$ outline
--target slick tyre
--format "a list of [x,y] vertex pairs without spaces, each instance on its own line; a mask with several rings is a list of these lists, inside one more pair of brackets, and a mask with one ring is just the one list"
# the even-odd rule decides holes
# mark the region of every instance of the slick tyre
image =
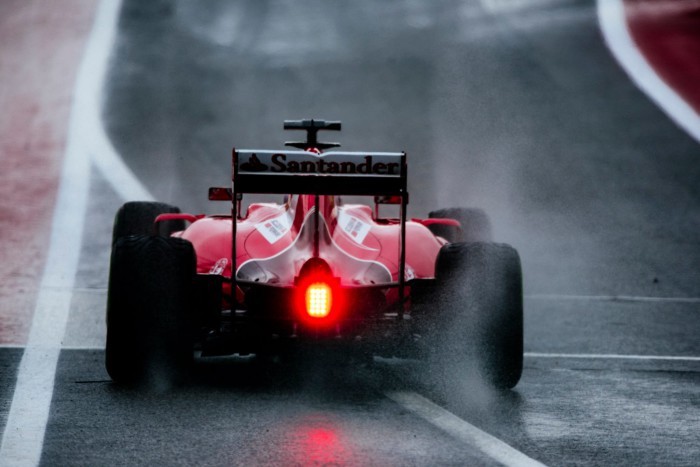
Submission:
[[456,227],[441,225],[432,225],[428,227],[434,234],[442,237],[452,243],[459,242],[471,243],[474,242],[491,242],[493,236],[491,223],[489,217],[482,209],[474,208],[464,208],[454,207],[433,211],[429,213],[429,218],[445,218],[454,219],[460,222],[461,229]]
[[161,214],[181,212],[179,208],[164,203],[136,201],[137,202],[126,202],[117,212],[114,222],[112,244],[114,245],[118,238],[133,235],[157,235],[166,237],[170,236],[173,232],[184,230],[185,226],[184,220],[177,220],[160,222],[156,225],[154,222],[157,216]]
[[113,381],[122,384],[163,388],[179,382],[186,376],[193,359],[193,328],[192,324],[193,282],[196,264],[194,249],[188,241],[177,238],[133,235],[117,239],[112,251],[107,306],[106,368]]
[[453,375],[461,375],[473,370],[492,386],[501,389],[513,388],[521,377],[523,362],[523,309],[521,264],[517,251],[508,245],[492,243],[479,242],[446,244],[441,248],[436,264],[436,275],[438,283],[438,303],[440,319],[438,327],[440,331],[439,360],[447,372]]

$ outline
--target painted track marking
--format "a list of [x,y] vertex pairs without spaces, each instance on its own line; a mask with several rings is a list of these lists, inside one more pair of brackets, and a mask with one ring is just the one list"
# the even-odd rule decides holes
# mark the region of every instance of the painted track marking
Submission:
[[642,296],[608,295],[577,295],[555,294],[532,294],[530,295],[525,295],[524,299],[535,300],[569,300],[592,301],[630,302],[672,303],[700,303],[700,297],[664,297]]
[[623,0],[597,0],[597,12],[599,24],[607,45],[616,59],[635,84],[671,118],[677,125],[683,129],[696,140],[700,143],[700,117],[689,104],[664,82],[649,64],[636,46],[629,32],[625,15]]
[[[689,362],[700,362],[700,357],[696,356],[652,355],[614,354],[597,354],[575,353],[559,353],[537,352],[525,352],[523,357],[530,358],[561,358],[584,359],[599,359],[622,360],[670,361]],[[73,345],[71,346],[62,346],[60,350],[75,350],[98,351],[103,351],[104,347],[100,346],[82,345]],[[25,346],[17,344],[0,344],[0,349],[24,349]]]
[[0,448],[0,465],[30,466],[39,465],[52,398],[56,369],[73,295],[73,288],[80,255],[90,179],[90,158],[95,152],[104,148],[100,146],[101,124],[99,118],[99,96],[106,69],[108,54],[114,39],[117,15],[121,2],[105,0],[98,7],[95,22],[87,42],[85,53],[78,72],[65,156],[52,224],[52,229],[46,264],[43,274],[29,336],[19,368],[14,394]]
[[477,449],[494,460],[506,466],[543,466],[544,464],[529,457],[497,438],[479,429],[420,395],[412,392],[395,391],[397,392],[386,392],[385,395],[406,409],[456,438]]
[[[565,353],[531,352],[525,352],[523,357],[530,358],[561,358],[584,359],[599,359],[622,360],[668,361],[691,362],[700,362],[700,357],[696,356],[658,355],[606,354]],[[79,345],[73,345],[69,346],[62,346],[60,350],[74,350],[101,351],[105,350],[103,346]],[[0,344],[0,349],[24,349],[25,345],[13,344]]]
[[668,356],[646,355],[603,354],[590,354],[568,353],[551,353],[525,352],[523,356],[531,358],[558,358],[581,359],[595,359],[618,360],[662,361],[693,362],[700,362],[700,357],[688,356]]

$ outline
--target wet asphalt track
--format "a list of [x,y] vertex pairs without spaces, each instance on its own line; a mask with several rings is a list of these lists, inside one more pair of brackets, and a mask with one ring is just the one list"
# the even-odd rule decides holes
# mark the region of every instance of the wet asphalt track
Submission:
[[[219,360],[200,365],[191,384],[175,392],[148,396],[114,388],[107,380],[101,350],[64,350],[61,355],[42,461],[46,465],[220,464],[491,465],[492,461],[395,404],[383,394],[391,389],[416,391],[547,465],[695,465],[700,457],[700,361],[554,358],[552,354],[605,354],[700,357],[700,306],[699,302],[610,300],[606,296],[657,297],[700,297],[700,220],[698,147],[633,86],[606,51],[596,24],[594,4],[587,1],[533,1],[518,9],[498,8],[508,2],[354,2],[343,6],[320,1],[212,2],[206,12],[190,2],[125,2],[103,118],[116,148],[156,197],[195,212],[227,209],[205,201],[207,186],[227,183],[230,147],[277,147],[286,137],[280,126],[284,118],[318,117],[343,120],[344,132],[332,136],[349,149],[404,150],[408,151],[412,216],[450,205],[478,205],[490,211],[498,239],[514,244],[522,254],[526,284],[526,352],[548,354],[526,358],[524,377],[514,392],[498,395],[471,388],[463,393],[441,394],[416,363],[378,360],[375,365],[305,369],[301,376],[279,367],[260,368],[244,360]],[[65,343],[69,347],[100,347],[112,215],[121,202],[104,181],[94,173],[81,266]],[[16,372],[20,350],[0,350],[0,375]],[[0,384],[0,422],[4,423],[13,388]]]

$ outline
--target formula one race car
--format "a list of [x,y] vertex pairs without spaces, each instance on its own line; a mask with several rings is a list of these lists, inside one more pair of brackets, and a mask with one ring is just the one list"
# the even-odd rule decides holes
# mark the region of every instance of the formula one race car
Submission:
[[[307,131],[306,141],[285,143],[299,150],[232,150],[232,187],[209,188],[209,200],[231,202],[231,215],[213,216],[182,214],[177,208],[157,202],[128,202],[117,212],[114,226],[107,310],[106,368],[116,383],[143,384],[158,378],[174,382],[186,375],[195,355],[284,355],[299,346],[338,346],[372,356],[424,358],[438,370],[461,375],[467,367],[498,388],[513,388],[521,377],[523,353],[523,314],[521,264],[517,253],[511,246],[490,242],[491,228],[485,213],[477,209],[453,208],[431,212],[428,219],[407,219],[407,166],[405,153],[324,151],[340,145],[317,141],[318,130],[341,130],[340,122],[306,120],[285,122],[284,129]],[[253,203],[243,210],[243,194],[285,194],[282,204]],[[344,204],[340,195],[373,197],[374,205]],[[394,217],[379,215],[390,210]]]

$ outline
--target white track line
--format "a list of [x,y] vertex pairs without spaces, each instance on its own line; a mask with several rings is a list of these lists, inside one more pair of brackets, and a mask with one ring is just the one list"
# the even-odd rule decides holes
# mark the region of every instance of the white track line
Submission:
[[[120,197],[125,201],[133,200],[146,201],[155,201],[154,197],[149,191],[138,179],[117,153],[107,135],[102,124],[100,123],[94,127],[93,144],[94,149],[91,153],[91,160],[100,173]],[[100,105],[97,103],[92,107],[94,115],[89,119],[96,122],[101,122],[99,114]],[[95,92],[99,92],[98,88]]]
[[638,49],[630,35],[627,24],[624,8],[623,0],[597,0],[597,8],[598,20],[606,42],[614,56],[636,85],[654,101],[674,122],[688,133],[700,143],[700,115],[669,86],[655,72]]
[[672,303],[700,303],[700,297],[662,297],[640,296],[610,295],[577,295],[555,294],[532,294],[524,296],[526,299],[535,300],[569,300],[592,301],[632,302]]
[[[89,128],[89,143],[91,160],[104,178],[123,200],[132,200],[153,201],[154,197],[149,191],[138,179],[117,153],[106,134],[101,117],[102,101],[102,92],[109,63],[109,54],[115,33],[116,17],[120,10],[121,0],[102,0],[101,11],[110,10],[102,16],[106,19],[97,18],[96,24],[103,20],[103,30],[99,30],[99,43],[94,42],[94,47],[99,49],[99,53],[92,58],[88,57],[90,50],[86,54],[85,61],[89,63],[90,76],[81,82],[76,91],[76,98],[84,100],[81,107],[82,119]],[[90,39],[92,43],[94,34]]]
[[[692,356],[653,355],[636,355],[614,354],[595,354],[573,353],[558,353],[536,352],[525,352],[523,357],[530,358],[560,358],[583,359],[599,359],[622,360],[659,361],[700,362],[700,357]],[[71,346],[62,346],[60,350],[75,350],[98,351],[103,351],[104,347],[88,345],[75,345]],[[17,344],[1,344],[0,349],[24,349],[25,346]]]
[[[104,350],[104,347],[88,346],[61,346],[61,350]],[[0,344],[0,349],[24,349],[28,346],[17,344]]]
[[413,413],[454,437],[477,449],[499,463],[506,466],[521,466],[526,467],[533,466],[541,466],[545,465],[529,457],[497,438],[481,430],[418,394],[411,392],[396,391],[398,392],[385,392],[386,396]]
[[30,466],[39,465],[52,398],[56,367],[69,314],[80,253],[90,180],[90,155],[101,148],[93,139],[101,127],[98,109],[100,90],[106,68],[106,61],[113,41],[117,15],[121,2],[107,0],[100,2],[95,20],[78,73],[68,133],[67,144],[53,220],[50,243],[29,337],[19,368],[16,385],[0,449],[0,465]]
[[611,354],[589,354],[567,353],[549,353],[525,352],[524,355],[527,358],[557,358],[580,359],[596,359],[619,360],[655,361],[668,361],[691,362],[700,362],[700,357],[686,356],[668,356],[646,355],[633,355]]

